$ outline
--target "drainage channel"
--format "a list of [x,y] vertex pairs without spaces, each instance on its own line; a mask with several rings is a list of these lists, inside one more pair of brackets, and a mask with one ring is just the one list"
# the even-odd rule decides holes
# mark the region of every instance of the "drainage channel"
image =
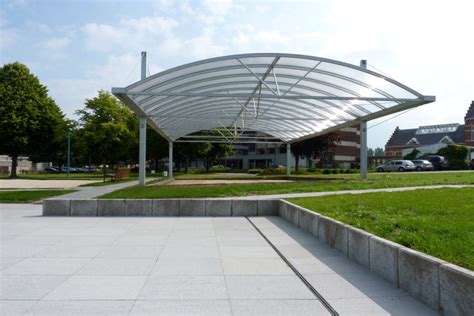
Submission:
[[315,296],[323,305],[328,311],[331,315],[336,316],[340,315],[338,313],[329,303],[311,284],[291,263],[279,250],[261,231],[250,219],[247,215],[246,218],[249,222],[255,229],[266,241],[280,257],[288,266],[295,274],[306,286]]

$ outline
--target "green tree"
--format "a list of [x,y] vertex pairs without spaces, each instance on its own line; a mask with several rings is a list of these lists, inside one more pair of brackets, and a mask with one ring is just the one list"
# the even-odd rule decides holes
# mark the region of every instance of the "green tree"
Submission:
[[174,156],[178,165],[178,170],[180,169],[180,165],[184,163],[184,172],[188,174],[188,168],[192,160],[205,158],[206,154],[211,150],[211,144],[207,142],[202,143],[186,142],[184,143],[175,143],[174,150]]
[[368,147],[367,152],[368,157],[370,157],[374,156],[374,149],[370,148],[369,149]]
[[0,153],[9,155],[12,159],[12,166],[11,177],[17,176],[18,155],[27,155],[36,161],[50,157],[60,149],[65,138],[67,127],[64,115],[53,99],[49,97],[47,88],[41,84],[38,78],[32,74],[25,65],[17,62],[11,64],[7,64],[0,68]]
[[210,168],[217,160],[222,159],[228,156],[231,156],[234,152],[234,148],[231,144],[223,143],[211,143],[210,146],[209,150],[205,153],[204,157],[206,161],[206,173],[208,173]]
[[[168,157],[169,149],[169,145],[168,141],[151,128],[147,128],[147,139],[146,137],[147,144],[147,149],[146,151],[147,155],[147,159],[152,161],[156,169],[158,166],[158,161],[163,158]],[[137,150],[136,152],[138,152],[138,148]]]
[[97,96],[91,99],[87,99],[85,103],[85,108],[76,112],[80,117],[79,121],[82,125],[82,130],[80,134],[85,142],[87,147],[87,151],[94,163],[101,163],[104,167],[104,175],[106,171],[106,164],[114,165],[120,161],[128,163],[137,159],[133,157],[131,148],[135,148],[137,141],[136,133],[138,121],[131,111],[117,99],[109,93],[105,91],[99,91]]
[[443,156],[447,159],[449,165],[449,169],[468,169],[468,165],[467,161],[469,150],[466,146],[451,144],[438,150],[437,154]]
[[338,133],[331,133],[315,137],[295,143],[291,145],[291,151],[295,159],[295,171],[298,172],[299,170],[299,160],[303,157],[310,159],[314,159],[318,158],[323,159],[331,159],[329,157],[337,146],[339,142],[339,137]]
[[375,148],[374,152],[374,156],[384,156],[385,154],[385,152],[383,148],[379,147],[378,147],[376,148]]
[[418,157],[421,152],[414,148],[411,152],[403,157],[403,159],[410,160],[414,160]]

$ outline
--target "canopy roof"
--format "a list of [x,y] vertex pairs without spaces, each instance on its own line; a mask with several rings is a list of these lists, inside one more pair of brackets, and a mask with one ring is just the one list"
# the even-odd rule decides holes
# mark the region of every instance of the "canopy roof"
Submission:
[[198,131],[217,130],[226,140],[236,137],[246,131],[257,131],[266,133],[283,142],[294,142],[340,129],[434,101],[435,96],[425,96],[394,80],[364,68],[335,60],[303,55],[271,53],[226,56],[199,61],[166,70],[134,83],[124,88],[112,88],[112,92],[138,115],[147,117],[147,123],[168,140],[174,141],[195,136]]

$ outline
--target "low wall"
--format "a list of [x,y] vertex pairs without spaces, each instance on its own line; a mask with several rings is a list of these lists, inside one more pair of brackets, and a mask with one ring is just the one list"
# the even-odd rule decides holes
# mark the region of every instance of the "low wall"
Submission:
[[278,200],[230,200],[208,199],[72,199],[59,199],[47,199],[43,201],[43,215],[46,216],[278,216]]
[[474,315],[474,272],[402,246],[338,221],[283,200],[230,200],[208,199],[106,199],[90,200],[45,199],[43,203],[43,216],[50,216],[280,216],[318,239],[343,253],[350,259],[362,265],[436,310],[445,315]]
[[279,216],[289,221],[301,229],[310,233],[315,237],[343,253],[350,259],[366,267],[372,272],[382,277],[442,314],[447,315],[474,315],[474,272],[439,259],[397,244],[296,205],[282,200],[279,206]]

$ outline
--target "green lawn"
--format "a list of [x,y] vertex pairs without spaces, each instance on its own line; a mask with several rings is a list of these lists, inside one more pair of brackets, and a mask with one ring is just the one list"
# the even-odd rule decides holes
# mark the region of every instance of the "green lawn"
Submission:
[[461,189],[438,189],[383,193],[371,193],[356,195],[343,195],[312,198],[289,199],[289,201],[372,233],[406,246],[470,269],[474,271],[474,188],[465,188]]
[[44,190],[30,191],[27,190],[23,191],[0,191],[0,203],[27,203],[51,197],[65,194],[74,192],[77,190]]
[[294,179],[305,180],[292,183],[270,183],[248,184],[209,185],[205,186],[171,186],[161,185],[141,187],[132,187],[120,190],[101,196],[101,198],[178,198],[211,197],[238,196],[261,194],[274,194],[344,190],[367,189],[412,186],[420,186],[440,184],[474,184],[474,172],[453,173],[445,172],[439,173],[417,173],[369,174],[369,181],[363,181],[358,179],[356,175],[347,174],[337,175],[321,175],[308,181],[307,177],[294,177]]

